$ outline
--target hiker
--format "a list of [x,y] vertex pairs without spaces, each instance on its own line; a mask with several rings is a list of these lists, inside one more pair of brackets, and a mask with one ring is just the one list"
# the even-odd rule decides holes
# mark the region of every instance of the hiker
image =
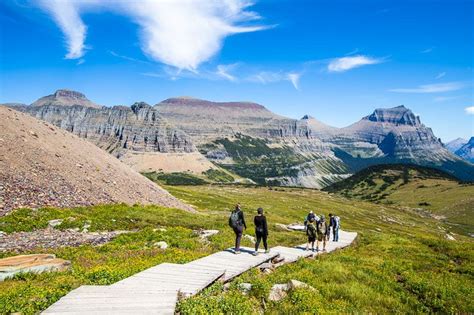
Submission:
[[229,218],[229,224],[230,226],[233,230],[236,236],[234,252],[236,254],[240,254],[240,244],[244,228],[246,229],[247,227],[245,221],[243,212],[241,208],[240,204],[237,204],[231,214]]
[[333,215],[334,214],[329,214],[330,220],[330,228],[332,229],[333,239],[334,242],[338,242],[338,234],[340,226],[340,220],[339,216]]
[[321,215],[321,217],[319,221],[317,223],[317,243],[316,250],[319,251],[319,243],[322,242],[323,242],[323,251],[326,251],[325,246],[326,248],[326,239],[328,232],[328,226],[326,221],[325,220],[325,216],[323,215]]
[[319,217],[317,215],[316,216],[312,210],[307,214],[307,215],[304,222],[305,229],[306,231],[306,227],[308,223],[308,221],[309,223],[312,218],[315,222],[319,220]]
[[254,256],[258,255],[258,249],[261,241],[263,241],[263,244],[265,249],[265,253],[269,253],[267,242],[268,230],[266,218],[263,214],[263,210],[262,208],[258,208],[257,210],[257,214],[254,218],[255,229],[256,239]]
[[306,233],[308,238],[308,242],[306,247],[306,251],[310,250],[309,249],[310,244],[312,248],[313,253],[314,251],[314,244],[316,239],[317,233],[316,222],[314,218],[310,218],[306,226]]

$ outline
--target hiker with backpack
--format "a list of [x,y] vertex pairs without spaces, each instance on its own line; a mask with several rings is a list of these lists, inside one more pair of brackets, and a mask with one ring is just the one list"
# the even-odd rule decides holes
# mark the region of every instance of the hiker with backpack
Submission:
[[323,251],[326,251],[325,246],[326,248],[326,239],[329,229],[328,230],[328,225],[325,219],[325,215],[321,215],[320,219],[317,223],[316,228],[317,226],[317,243],[316,250],[319,251],[319,246],[320,242],[323,242]]
[[307,215],[304,222],[305,229],[305,231],[308,223],[308,221],[309,223],[311,219],[315,221],[315,222],[319,220],[319,218],[311,209]]
[[258,207],[257,212],[257,216],[254,217],[255,230],[256,238],[255,249],[254,256],[258,255],[258,249],[261,241],[263,241],[263,244],[265,249],[265,253],[269,253],[269,252],[267,244],[268,228],[266,218],[263,214],[263,209]]
[[338,242],[338,234],[340,226],[340,217],[332,214],[330,214],[330,227],[332,230],[333,236],[333,240],[334,242]]
[[243,233],[244,228],[246,229],[247,227],[245,221],[243,212],[241,208],[240,204],[237,204],[231,214],[229,218],[229,225],[233,230],[236,236],[234,252],[236,254],[240,254],[240,244]]
[[310,218],[306,225],[306,233],[308,238],[308,242],[306,247],[306,251],[310,250],[309,249],[310,244],[312,248],[313,253],[314,251],[314,244],[316,240],[317,235],[317,231],[316,222],[314,218]]

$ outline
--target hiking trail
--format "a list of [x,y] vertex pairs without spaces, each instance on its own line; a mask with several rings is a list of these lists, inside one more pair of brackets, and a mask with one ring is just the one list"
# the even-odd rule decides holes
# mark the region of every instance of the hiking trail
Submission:
[[[294,247],[278,246],[271,248],[269,254],[261,253],[256,256],[252,255],[253,249],[242,246],[240,255],[235,255],[231,249],[224,250],[184,264],[163,263],[145,270],[111,285],[84,285],[70,292],[44,311],[42,314],[174,314],[178,298],[193,296],[216,281],[226,282],[249,270],[273,259],[278,256],[284,260],[277,265],[295,262],[300,258],[304,258],[322,254],[322,252],[305,251],[306,244]],[[352,232],[339,231],[339,242],[326,242],[326,253],[349,246],[355,239],[358,233]]]

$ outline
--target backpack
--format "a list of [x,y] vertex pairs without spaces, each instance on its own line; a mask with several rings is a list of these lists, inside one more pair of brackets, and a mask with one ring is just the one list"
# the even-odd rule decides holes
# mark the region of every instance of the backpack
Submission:
[[327,234],[327,227],[326,222],[319,221],[317,227],[318,233],[323,234],[323,235]]
[[241,212],[239,211],[232,211],[232,212],[229,219],[229,224],[232,228],[236,228],[240,225],[241,225],[239,213]]
[[308,223],[307,228],[307,235],[313,238],[317,237],[316,236],[316,228],[313,223]]
[[337,216],[335,216],[334,219],[334,226],[335,228],[339,228],[340,226],[340,218]]

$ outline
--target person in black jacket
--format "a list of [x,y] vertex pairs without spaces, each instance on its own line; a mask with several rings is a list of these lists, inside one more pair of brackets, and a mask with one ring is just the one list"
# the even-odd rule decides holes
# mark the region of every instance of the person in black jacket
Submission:
[[268,247],[267,244],[268,228],[266,218],[263,214],[263,209],[258,207],[257,211],[258,215],[254,217],[255,230],[256,238],[255,250],[254,255],[258,255],[258,249],[261,241],[263,240],[263,244],[265,249],[265,253],[269,253]]
[[240,204],[237,204],[231,214],[229,218],[229,224],[232,228],[236,236],[234,253],[236,254],[240,254],[240,244],[243,233],[244,227],[245,229],[247,228],[243,212],[241,208]]

